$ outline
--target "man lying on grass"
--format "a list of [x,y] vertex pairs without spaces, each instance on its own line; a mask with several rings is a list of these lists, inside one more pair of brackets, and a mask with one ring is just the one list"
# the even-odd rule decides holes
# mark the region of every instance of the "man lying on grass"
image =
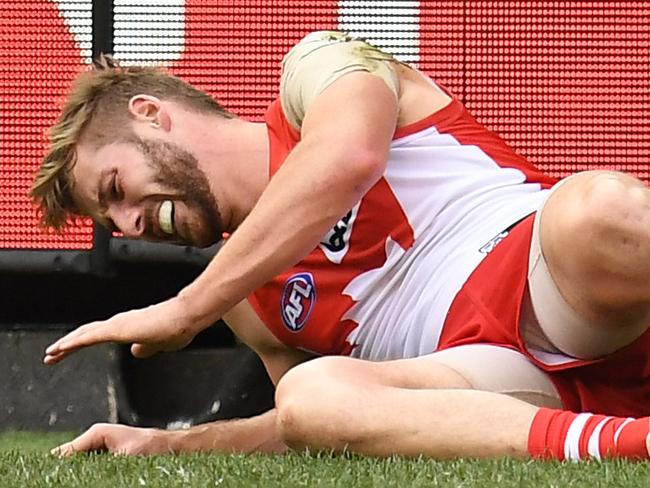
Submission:
[[54,364],[79,348],[107,341],[130,343],[137,358],[186,346],[198,332],[222,318],[260,356],[277,388],[275,409],[252,419],[215,422],[176,432],[100,424],[55,451],[62,456],[97,448],[129,454],[199,451],[282,451],[287,448],[350,450],[371,456],[504,456],[570,459],[614,457],[647,458],[650,404],[650,332],[650,193],[637,178],[614,172],[584,172],[556,184],[475,121],[454,96],[423,74],[362,41],[336,32],[314,32],[302,40],[284,59],[279,98],[269,106],[264,123],[253,123],[236,118],[203,92],[155,68],[123,68],[106,56],[76,81],[60,119],[52,131],[51,147],[31,189],[47,226],[61,228],[72,215],[86,215],[128,237],[205,246],[232,235],[196,281],[167,301],[80,327],[46,349],[45,363]]

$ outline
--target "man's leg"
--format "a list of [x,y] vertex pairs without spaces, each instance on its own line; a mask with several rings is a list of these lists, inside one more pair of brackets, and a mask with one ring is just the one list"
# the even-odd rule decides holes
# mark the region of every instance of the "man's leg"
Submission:
[[540,214],[533,237],[529,281],[533,305],[540,326],[552,344],[565,354],[580,358],[596,358],[613,352],[632,342],[650,326],[650,191],[641,181],[622,173],[595,171],[578,174],[566,180],[552,193]]
[[[643,182],[623,173],[595,171],[580,173],[566,179],[556,186],[535,220],[530,250],[528,284],[529,295],[524,299],[521,321],[522,333],[531,353],[545,362],[545,355],[537,356],[541,350],[552,354],[547,359],[558,358],[557,354],[582,359],[594,359],[616,352],[642,335],[650,325],[650,193]],[[650,450],[650,423],[647,418],[635,420],[585,413],[578,415],[570,412],[542,409],[535,416],[529,437],[529,451],[536,456],[577,459],[614,456],[646,459]],[[647,411],[647,405],[639,404],[639,411]]]
[[[282,378],[276,391],[276,401],[278,430],[285,443],[294,448],[346,450],[374,456],[403,455],[439,458],[462,457],[496,457],[500,456],[575,459],[615,457],[648,458],[650,449],[648,442],[649,418],[628,419],[570,412],[557,409],[559,399],[549,379],[519,352],[488,345],[468,345],[450,349],[419,358],[375,363],[344,357],[324,357],[295,367]],[[494,388],[507,394],[470,388]],[[514,397],[536,401],[540,407]]]
[[276,395],[279,429],[289,446],[342,450],[346,449],[368,455],[379,456],[398,454],[409,456],[423,455],[438,458],[460,457],[527,456],[528,432],[539,408],[508,395],[470,389],[477,383],[481,386],[502,388],[516,395],[515,389],[526,395],[532,394],[545,403],[558,401],[546,392],[554,390],[548,379],[540,379],[549,383],[540,388],[535,379],[529,388],[516,379],[512,384],[503,379],[490,380],[483,370],[497,372],[504,379],[512,372],[518,375],[527,360],[516,352],[492,346],[463,346],[457,349],[469,348],[466,352],[481,357],[480,347],[503,351],[500,363],[480,365],[480,361],[473,361],[474,367],[465,367],[454,355],[453,349],[418,358],[377,363],[342,357],[327,357],[314,360],[290,370],[279,384]]

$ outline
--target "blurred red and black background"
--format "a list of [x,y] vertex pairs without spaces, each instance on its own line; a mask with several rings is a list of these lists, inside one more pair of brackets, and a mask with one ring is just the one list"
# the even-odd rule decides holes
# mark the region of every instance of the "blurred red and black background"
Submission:
[[92,1],[0,1],[1,36],[0,105],[0,249],[92,248],[92,226],[71,227],[63,236],[48,235],[37,229],[34,209],[25,194],[46,145],[45,131],[52,123],[71,79],[88,64],[92,51],[94,22],[112,23],[100,31],[110,37],[117,57],[133,62],[165,62],[173,72],[212,94],[240,116],[257,120],[277,92],[279,63],[284,53],[310,30],[341,28],[362,35],[410,62],[452,89],[484,124],[500,133],[517,149],[544,170],[560,177],[584,169],[604,167],[626,170],[648,179],[650,159],[650,91],[648,87],[650,54],[650,1],[556,2],[534,1],[399,1],[181,0],[115,1],[112,17],[92,19]]

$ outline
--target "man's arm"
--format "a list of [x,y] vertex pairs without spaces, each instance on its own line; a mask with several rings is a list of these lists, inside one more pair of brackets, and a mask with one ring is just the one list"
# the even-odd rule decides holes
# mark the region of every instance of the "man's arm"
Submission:
[[378,180],[384,171],[393,134],[396,126],[398,109],[395,94],[380,78],[362,71],[346,73],[330,85],[313,100],[304,117],[300,141],[271,180],[252,211],[224,245],[201,275],[174,298],[146,308],[121,313],[107,320],[82,326],[47,348],[45,362],[51,364],[56,363],[78,348],[106,341],[131,342],[133,355],[144,357],[161,350],[174,350],[186,346],[196,334],[218,320],[228,310],[260,286],[301,259],[316,247],[322,237]]
[[[140,428],[104,423],[96,424],[77,438],[54,449],[53,453],[62,457],[67,457],[79,452],[98,450],[128,455],[145,455],[187,452],[237,452],[244,453],[255,452],[278,453],[284,452],[287,448],[280,438],[276,428],[276,410],[272,409],[262,414],[251,418],[217,421],[195,426],[186,430],[171,431],[149,428]],[[255,313],[247,301],[243,301],[224,316],[226,323],[240,339],[256,351],[262,360],[275,386],[285,373],[294,366],[311,358],[310,354],[284,346],[274,337]]]
[[[278,434],[276,426],[276,410],[272,409],[263,414],[252,418],[214,422],[197,426],[188,430],[168,433],[170,451],[177,452],[211,451],[224,452],[255,452],[282,453],[288,448]],[[246,299],[223,316],[224,320],[237,336],[260,356],[274,385],[276,385],[289,369],[313,357],[311,354],[285,346],[271,333],[254,311]]]
[[172,431],[150,428],[141,428],[109,423],[98,423],[73,440],[53,449],[52,454],[61,457],[69,457],[77,453],[92,451],[104,451],[124,455],[146,455],[199,452],[248,453],[252,452],[281,453],[288,448],[278,437],[276,427],[276,413],[273,409],[263,414],[252,418],[218,421],[195,426],[186,430]]
[[364,72],[354,72],[345,75],[327,88],[314,101],[303,121],[301,140],[272,179],[256,205],[240,227],[233,234],[203,273],[178,296],[194,314],[193,323],[203,326],[212,322],[255,289],[298,261],[315,248],[322,237],[377,181],[383,173],[397,118],[397,102],[393,93],[380,78]]

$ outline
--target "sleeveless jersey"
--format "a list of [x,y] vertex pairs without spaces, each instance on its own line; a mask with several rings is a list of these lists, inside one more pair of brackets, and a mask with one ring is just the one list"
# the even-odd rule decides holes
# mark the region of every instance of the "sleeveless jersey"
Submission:
[[[413,357],[432,352],[438,348],[446,317],[455,296],[475,269],[516,223],[536,210],[554,180],[540,172],[506,145],[503,140],[477,123],[455,97],[449,105],[426,118],[396,131],[383,176],[364,196],[322,239],[320,244],[301,261],[254,292],[248,299],[259,316],[275,336],[286,345],[321,354],[342,354],[372,360],[383,360]],[[270,138],[270,173],[274,175],[301,136],[288,122],[277,99],[269,108],[265,116]]]

